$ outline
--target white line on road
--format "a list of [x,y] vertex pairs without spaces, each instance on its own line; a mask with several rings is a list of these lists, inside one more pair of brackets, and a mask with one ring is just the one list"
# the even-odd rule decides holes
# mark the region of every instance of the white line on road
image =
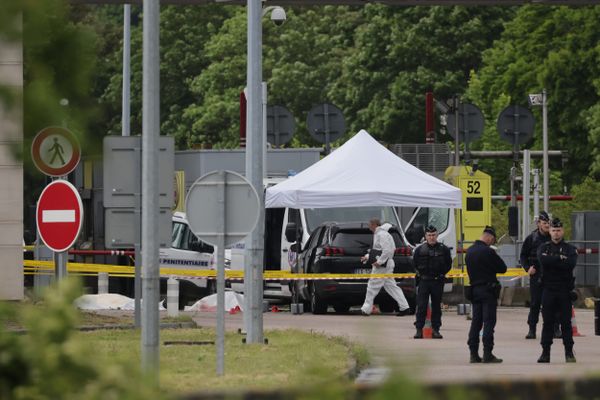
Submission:
[[58,223],[75,222],[75,210],[42,210],[42,222],[47,223]]

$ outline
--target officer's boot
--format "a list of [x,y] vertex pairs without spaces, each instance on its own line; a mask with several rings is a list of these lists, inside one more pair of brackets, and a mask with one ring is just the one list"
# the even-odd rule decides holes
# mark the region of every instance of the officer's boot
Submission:
[[482,362],[482,358],[479,356],[478,351],[477,349],[471,349],[470,352],[470,363],[480,363]]
[[490,350],[489,350],[484,349],[484,353],[482,362],[485,363],[502,363],[503,361],[504,360],[497,358],[494,354],[493,356],[491,348]]
[[414,336],[414,339],[422,339],[423,337],[423,330],[422,328],[418,328],[417,327],[416,332]]
[[567,363],[576,363],[576,359],[572,347],[568,347],[570,348],[565,348],[565,358]]
[[538,359],[537,362],[540,363],[550,363],[550,347],[548,346],[544,346],[543,349],[543,351],[541,355]]
[[443,339],[443,337],[440,333],[439,330],[433,330],[432,333],[432,339]]
[[525,338],[528,339],[536,339],[536,326],[534,325],[530,325],[529,327],[529,331]]

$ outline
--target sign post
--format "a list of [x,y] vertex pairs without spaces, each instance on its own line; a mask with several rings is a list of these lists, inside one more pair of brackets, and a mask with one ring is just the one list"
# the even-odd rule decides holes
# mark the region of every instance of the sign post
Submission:
[[[260,208],[258,195],[250,183],[242,176],[234,172],[221,170],[211,172],[197,179],[191,187],[186,198],[186,213],[191,231],[200,239],[216,247],[217,259],[217,375],[224,375],[224,334],[225,330],[224,319],[225,294],[224,263],[224,251],[225,247],[241,241],[254,229],[258,221]],[[244,313],[251,312],[245,308]]]
[[79,234],[82,225],[83,217],[83,208],[81,199],[75,187],[67,181],[61,180],[55,180],[47,186],[42,192],[38,201],[36,212],[36,219],[39,234],[46,246],[55,252],[55,260],[56,266],[55,275],[58,280],[62,279],[67,276],[66,265],[66,252],[73,245]]

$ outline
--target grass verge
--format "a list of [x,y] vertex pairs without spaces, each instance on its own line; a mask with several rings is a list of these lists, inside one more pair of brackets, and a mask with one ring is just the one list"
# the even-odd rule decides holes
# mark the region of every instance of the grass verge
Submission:
[[[281,330],[269,331],[264,334],[269,340],[269,345],[242,344],[242,336],[234,333],[227,333],[225,344],[225,377],[216,376],[216,345],[183,345],[163,346],[164,341],[212,341],[216,339],[214,329],[190,329],[160,330],[160,352],[161,388],[181,394],[200,391],[237,390],[263,390],[287,388],[299,388],[332,382],[347,383],[350,379],[347,375],[348,370],[356,364],[363,365],[369,361],[366,349],[340,338],[293,330]],[[78,333],[101,358],[139,363],[140,357],[140,335],[138,331],[96,331]]]

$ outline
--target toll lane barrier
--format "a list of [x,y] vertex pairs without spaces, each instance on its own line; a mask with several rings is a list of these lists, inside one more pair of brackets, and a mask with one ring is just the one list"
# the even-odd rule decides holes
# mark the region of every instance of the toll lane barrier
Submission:
[[[389,274],[328,274],[306,273],[294,273],[287,271],[273,271],[269,270],[263,272],[263,280],[347,280],[377,278],[415,278],[415,273]],[[128,266],[111,265],[103,264],[75,263],[69,262],[67,265],[67,271],[72,274],[79,275],[93,275],[101,272],[105,272],[112,276],[134,277],[134,266]],[[171,268],[160,268],[160,275],[167,277],[173,276],[183,278],[205,278],[212,279],[216,278],[216,270],[198,270]],[[24,272],[27,274],[52,274],[54,270],[54,262],[48,261],[24,260]],[[243,280],[244,276],[244,271],[238,270],[226,270],[225,275],[227,280]],[[510,268],[507,273],[497,275],[500,277],[508,277],[525,276],[528,274],[521,268]],[[467,278],[466,272],[456,271],[452,271],[447,274],[447,278]]]

